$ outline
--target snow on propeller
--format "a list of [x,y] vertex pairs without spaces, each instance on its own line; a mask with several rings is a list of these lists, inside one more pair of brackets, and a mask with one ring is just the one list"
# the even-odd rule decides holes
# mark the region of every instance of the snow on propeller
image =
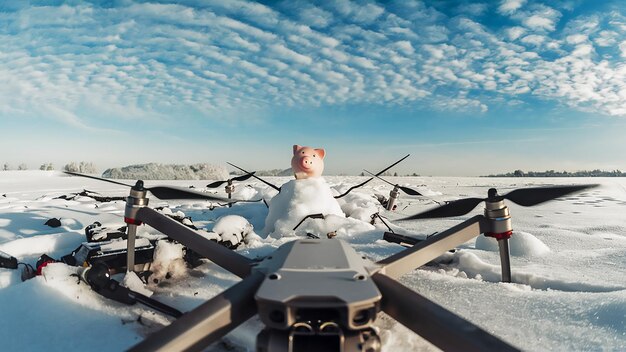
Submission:
[[[203,246],[205,255],[223,268],[242,278],[242,280],[133,347],[130,351],[202,350],[256,314],[265,326],[257,337],[257,351],[295,351],[308,350],[341,351],[381,351],[381,341],[372,325],[381,310],[443,350],[483,351],[487,350],[514,351],[518,349],[401,284],[396,279],[439,256],[449,249],[459,245],[483,233],[505,241],[511,233],[511,217],[503,200],[507,199],[523,206],[533,206],[575,192],[580,192],[596,185],[576,186],[552,187],[519,189],[502,196],[492,189],[486,198],[463,199],[404,219],[409,220],[463,215],[469,212],[481,202],[486,201],[485,215],[478,215],[411,247],[375,263],[360,255],[343,240],[299,239],[284,244],[260,261],[254,261],[235,252],[224,258],[216,244],[200,239],[206,243],[191,243],[193,235],[178,229],[173,225],[166,229],[169,236],[190,247]],[[143,209],[139,214],[149,224],[158,222],[154,213]]]

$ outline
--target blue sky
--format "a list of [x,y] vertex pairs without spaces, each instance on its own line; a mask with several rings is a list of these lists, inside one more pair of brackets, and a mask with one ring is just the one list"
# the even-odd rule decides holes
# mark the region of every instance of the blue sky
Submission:
[[119,1],[0,1],[0,137],[1,162],[37,168],[41,163],[52,162],[59,167],[71,161],[93,161],[100,169],[144,162],[184,163],[229,161],[249,169],[288,168],[293,143],[327,149],[326,173],[360,173],[361,169],[377,170],[409,153],[413,155],[395,171],[428,175],[480,175],[517,169],[534,170],[626,169],[626,4],[622,1],[543,1],[521,0],[485,1],[264,1]]

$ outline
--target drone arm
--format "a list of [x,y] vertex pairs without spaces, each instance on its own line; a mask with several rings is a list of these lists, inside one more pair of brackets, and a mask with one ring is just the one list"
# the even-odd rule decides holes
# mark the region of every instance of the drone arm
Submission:
[[132,347],[129,351],[201,351],[256,314],[257,310],[254,295],[266,276],[256,272],[246,278],[180,318],[165,328],[153,334],[140,343]]
[[477,215],[447,230],[418,243],[412,247],[380,261],[376,263],[383,266],[380,272],[393,278],[397,278],[414,269],[425,264],[451,249],[466,242],[482,233],[487,232],[490,227],[488,220],[483,215]]
[[389,277],[377,272],[372,277],[382,295],[381,307],[383,311],[396,320],[444,351],[518,351],[518,349],[495,337],[479,327],[422,296]]
[[187,247],[209,259],[221,267],[242,278],[249,276],[252,262],[251,260],[227,248],[201,236],[194,230],[148,207],[143,207],[137,213],[137,219],[149,225],[173,239],[181,243]]

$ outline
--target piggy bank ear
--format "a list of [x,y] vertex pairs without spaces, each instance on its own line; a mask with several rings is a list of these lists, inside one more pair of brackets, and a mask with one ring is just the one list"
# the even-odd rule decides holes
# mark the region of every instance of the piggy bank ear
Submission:
[[298,150],[302,149],[302,146],[298,145],[293,145],[293,154],[295,155],[298,151]]
[[322,160],[325,156],[325,150],[323,149],[315,149],[315,153],[316,151],[317,153],[320,157]]

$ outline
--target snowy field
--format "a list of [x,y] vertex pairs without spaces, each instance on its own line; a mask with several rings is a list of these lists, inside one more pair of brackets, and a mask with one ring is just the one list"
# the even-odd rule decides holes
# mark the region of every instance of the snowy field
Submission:
[[[289,227],[276,217],[276,228],[269,237],[264,231],[268,210],[263,202],[235,204],[232,208],[214,206],[210,202],[149,200],[152,207],[164,206],[190,217],[198,228],[212,230],[217,220],[226,215],[240,215],[254,227],[237,251],[251,258],[263,257],[282,244],[308,232],[323,235],[332,231],[374,262],[400,251],[404,247],[381,240],[386,227],[379,221],[370,225],[370,215],[378,211],[390,221],[428,209],[439,202],[468,197],[486,197],[488,188],[496,187],[502,195],[513,189],[531,186],[600,183],[600,187],[531,208],[522,207],[509,202],[514,232],[511,242],[512,283],[499,283],[500,271],[497,246],[482,236],[465,244],[439,264],[422,267],[400,278],[402,283],[523,350],[540,351],[626,351],[626,179],[534,178],[502,178],[390,177],[390,181],[419,190],[425,197],[410,197],[401,193],[398,211],[385,212],[374,197],[376,193],[388,196],[391,186],[376,180],[353,192],[338,203],[348,218],[336,216],[307,220],[295,233],[287,231],[282,237],[277,232]],[[3,320],[0,336],[4,351],[70,350],[111,351],[125,350],[172,320],[141,305],[127,306],[104,298],[70,275],[77,269],[60,263],[48,265],[41,275],[22,283],[19,270],[0,269],[0,310]],[[96,221],[110,227],[123,226],[124,201],[102,203],[86,196],[68,200],[54,198],[88,189],[104,196],[128,196],[128,190],[122,186],[42,171],[0,171],[0,249],[33,266],[43,253],[58,259],[74,250],[85,240],[84,228]],[[208,261],[193,270],[175,269],[176,255],[160,262],[162,272],[170,272],[169,278],[142,287],[156,299],[187,312],[237,282],[237,278]],[[376,324],[383,342],[383,351],[428,351],[436,348],[381,313]],[[421,237],[446,229],[483,211],[481,205],[463,217],[425,221],[393,222],[395,232]],[[209,350],[252,351],[261,324],[255,316]],[[236,198],[270,200],[277,192],[252,179],[237,185]],[[325,177],[334,192],[341,192],[365,179],[361,177]],[[160,185],[195,186],[199,191],[212,180],[202,181],[145,182],[147,186]],[[43,224],[52,217],[61,219],[62,227],[52,228]],[[142,225],[139,235],[157,235],[155,230]],[[280,186],[292,178],[267,178]]]

